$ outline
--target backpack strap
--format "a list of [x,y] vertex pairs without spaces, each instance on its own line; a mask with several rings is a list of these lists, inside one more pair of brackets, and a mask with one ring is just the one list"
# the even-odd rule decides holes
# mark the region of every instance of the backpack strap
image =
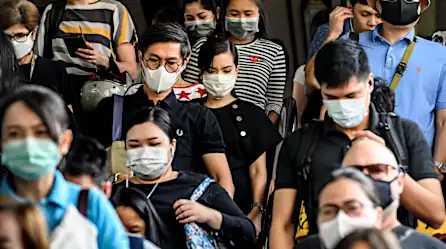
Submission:
[[190,196],[190,200],[195,201],[196,201],[200,198],[207,188],[214,180],[208,177],[204,179],[200,184],[194,191],[191,197]]
[[380,132],[382,136],[394,154],[398,162],[403,168],[407,173],[409,164],[407,154],[407,149],[405,143],[405,139],[401,122],[401,119],[394,113],[379,113],[379,122],[378,127],[380,128],[381,132]]
[[43,54],[44,58],[52,59],[54,56],[52,48],[52,41],[57,35],[59,28],[67,2],[67,0],[56,0],[51,3],[52,5],[51,9],[47,13],[47,17],[48,21],[45,27],[44,49]]
[[123,113],[124,97],[119,95],[114,94],[116,95],[113,95],[113,112],[112,133],[112,142],[118,141],[121,140],[122,134],[122,117]]
[[78,203],[78,209],[81,214],[85,217],[87,217],[88,204],[89,190],[90,189],[82,189],[79,194]]

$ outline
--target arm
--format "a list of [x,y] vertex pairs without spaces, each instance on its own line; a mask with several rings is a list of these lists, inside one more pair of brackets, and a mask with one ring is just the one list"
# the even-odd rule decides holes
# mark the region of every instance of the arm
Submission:
[[[263,205],[267,179],[266,158],[266,151],[249,167],[249,172],[251,183],[252,192],[253,198],[253,202]],[[248,216],[255,225],[258,232],[260,232],[261,227],[261,211],[259,207],[253,207],[251,211]]]
[[98,245],[98,249],[129,249],[129,242],[127,234],[116,212],[111,204],[99,190],[91,189],[89,190],[89,196],[88,219],[95,224],[98,230],[98,235],[97,239]]
[[229,196],[233,197],[235,189],[233,184],[232,177],[226,157],[225,153],[210,153],[202,155],[202,158],[207,168],[209,176],[218,182],[227,192]]
[[119,69],[121,73],[128,72],[132,78],[132,79],[136,79],[137,75],[137,69],[136,60],[135,49],[133,45],[129,43],[127,43],[119,45],[117,50],[118,60],[116,61],[115,62]]
[[305,86],[304,88],[305,82],[305,65],[301,65],[295,72],[295,76],[293,80],[294,85],[293,92],[293,97],[296,101],[296,106],[298,118],[298,124],[300,128],[301,126],[301,119],[306,106],[308,101],[308,99],[305,94]]
[[[441,109],[443,110],[437,110],[435,115],[436,127],[435,141],[434,148],[434,161],[442,163],[446,165],[446,109]],[[437,173],[441,173],[436,167]]]
[[284,52],[281,47],[273,62],[273,68],[269,78],[266,94],[267,102],[265,109],[265,113],[267,113],[272,123],[276,124],[280,121],[280,117],[279,117],[283,103],[283,98],[287,77],[287,65],[286,58]]
[[401,197],[402,204],[415,216],[434,228],[438,228],[443,224],[445,215],[445,210],[443,197],[440,183],[434,170],[433,162],[430,149],[424,137],[424,135],[416,123],[411,121],[402,119],[402,124],[404,130],[409,159],[409,171],[411,176],[407,175],[404,182],[405,185]]

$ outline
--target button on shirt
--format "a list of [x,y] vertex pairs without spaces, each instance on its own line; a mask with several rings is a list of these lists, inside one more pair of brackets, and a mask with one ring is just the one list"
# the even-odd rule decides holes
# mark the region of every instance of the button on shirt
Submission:
[[[430,147],[432,147],[435,133],[435,111],[446,108],[446,48],[436,43],[417,37],[417,41],[405,71],[395,92],[395,112],[402,117],[415,121],[420,126],[427,141]],[[371,69],[375,77],[382,77],[390,86],[397,67],[401,61],[407,47],[413,39],[415,34],[414,29],[399,41],[391,45],[382,37],[379,35],[378,30],[382,27],[380,26],[373,31],[360,34],[360,44],[366,52],[368,56]]]
[[[99,249],[129,249],[129,241],[125,230],[116,212],[113,207],[103,194],[99,190],[93,189],[89,189],[87,217],[92,223],[96,225],[98,232],[98,236],[97,240]],[[46,219],[47,225],[50,232],[53,232],[63,219],[66,210],[69,205],[77,207],[80,190],[80,186],[65,181],[61,173],[56,171],[52,188],[47,198],[42,199],[39,203],[38,207]],[[0,194],[10,196],[20,201],[24,201],[25,199],[16,195],[9,185],[6,177],[4,177],[0,186]]]
[[[223,137],[217,120],[213,113],[208,108],[192,103],[177,100],[175,95],[172,91],[164,100],[155,104],[169,113],[177,142],[177,148],[173,164],[174,168],[187,171],[191,171],[199,173],[208,173],[201,158],[202,155],[212,153],[225,153],[225,147]],[[107,147],[111,145],[113,117],[113,97],[102,100],[99,104],[97,110],[97,122],[98,128],[96,134],[97,138]],[[144,92],[144,88],[140,87],[134,95],[124,97],[123,116],[123,126],[122,139],[124,141],[128,127],[127,123],[133,115],[133,113],[143,107],[151,107],[155,106],[154,102],[148,99]]]

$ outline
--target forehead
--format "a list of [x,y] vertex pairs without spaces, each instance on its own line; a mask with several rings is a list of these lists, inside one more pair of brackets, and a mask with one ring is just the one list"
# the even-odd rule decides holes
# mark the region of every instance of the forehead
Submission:
[[23,102],[19,101],[11,105],[7,110],[5,114],[3,126],[8,125],[31,126],[33,126],[38,125],[42,123],[42,121],[39,116],[35,113],[28,107]]
[[205,11],[209,11],[205,9],[204,8],[202,4],[201,4],[197,1],[192,3],[186,4],[185,9],[185,13],[188,14],[193,14]]
[[376,11],[374,6],[376,5],[366,5],[358,3],[354,6],[355,10],[360,11],[366,11],[372,13],[377,13],[377,11]]
[[151,44],[147,49],[144,56],[148,56],[155,55],[161,58],[170,58],[174,57],[177,58],[181,58],[181,44],[177,42],[156,42],[158,43]]
[[358,91],[365,89],[365,83],[359,81],[357,76],[353,77],[348,81],[336,88],[328,88],[326,83],[322,83],[321,85],[321,89],[323,93],[327,93],[333,95],[344,95],[342,94]]
[[234,65],[234,58],[232,54],[228,51],[229,52],[222,53],[215,56],[214,57],[213,62],[211,66],[217,67],[219,66],[223,66]]
[[360,184],[352,180],[346,179],[340,179],[327,185],[320,193],[319,204],[321,206],[327,204],[334,204],[339,206],[343,204],[347,201],[356,200],[365,202],[364,201],[368,200],[368,199],[365,193],[361,188]]
[[13,35],[20,33],[24,33],[25,34],[29,33],[29,30],[22,24],[16,24],[4,30],[4,33],[8,34]]
[[237,10],[241,11],[248,10],[258,10],[258,6],[256,5],[255,0],[230,0],[228,6],[228,10]]
[[141,139],[148,139],[154,137],[156,137],[168,139],[167,135],[154,123],[152,122],[147,122],[145,123],[139,124],[132,127],[127,133],[127,140],[136,139],[136,140]]

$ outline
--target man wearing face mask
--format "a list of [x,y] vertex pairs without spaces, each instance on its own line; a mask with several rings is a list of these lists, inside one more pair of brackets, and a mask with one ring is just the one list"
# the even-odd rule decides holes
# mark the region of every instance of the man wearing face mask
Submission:
[[[337,168],[336,162],[341,163],[344,156],[350,148],[354,139],[369,137],[379,141],[394,149],[397,141],[403,144],[408,156],[407,164],[412,176],[406,176],[406,188],[401,197],[402,204],[416,217],[424,220],[432,226],[440,227],[443,222],[445,210],[440,184],[432,166],[433,162],[427,143],[419,128],[414,122],[399,118],[395,115],[385,114],[385,121],[370,102],[370,96],[373,89],[374,78],[370,71],[366,54],[356,42],[338,40],[326,44],[319,52],[315,61],[315,74],[317,79],[321,84],[321,91],[324,104],[327,108],[327,114],[324,121],[316,121],[309,124],[284,141],[279,157],[270,240],[274,248],[291,248],[294,242],[294,220],[298,220],[299,214],[295,215],[295,211],[300,209],[295,202],[300,206],[303,199],[308,218],[309,234],[317,233],[316,221],[315,194],[319,191],[331,172]],[[388,137],[386,127],[400,135],[396,138]],[[405,141],[395,140],[404,137]]]
[[391,150],[378,142],[368,139],[363,139],[354,142],[348,153],[346,154],[342,163],[342,167],[353,167],[359,169],[373,180],[380,197],[381,205],[384,209],[382,224],[382,228],[391,230],[396,234],[399,239],[403,249],[416,249],[429,248],[433,249],[440,248],[446,248],[446,245],[440,241],[401,224],[398,220],[397,213],[400,202],[400,196],[405,190],[405,184],[409,179],[411,172],[405,173],[403,169],[399,166],[395,157]]
[[421,127],[434,156],[436,172],[442,175],[446,170],[443,165],[446,161],[446,48],[436,43],[415,36],[414,26],[418,23],[420,16],[430,5],[430,0],[378,0],[377,9],[383,20],[383,24],[371,32],[360,34],[360,43],[369,56],[371,71],[378,77],[384,78],[395,92],[396,98],[395,112],[402,117],[415,121]]
[[[186,65],[190,56],[190,44],[186,33],[178,23],[160,23],[150,28],[143,36],[139,45],[139,60],[143,69],[142,78],[144,85],[134,95],[126,96],[122,107],[122,127],[126,128],[127,117],[142,106],[151,107],[157,105],[169,112],[174,126],[175,135],[178,142],[178,147],[174,163],[174,168],[194,172],[207,174],[220,183],[232,197],[234,190],[231,175],[225,154],[225,147],[221,131],[218,122],[213,114],[209,109],[195,104],[178,101],[172,89]],[[103,99],[99,104],[97,110],[97,137],[106,148],[111,144],[113,123],[117,121],[113,117],[117,109],[114,109],[114,97]]]

